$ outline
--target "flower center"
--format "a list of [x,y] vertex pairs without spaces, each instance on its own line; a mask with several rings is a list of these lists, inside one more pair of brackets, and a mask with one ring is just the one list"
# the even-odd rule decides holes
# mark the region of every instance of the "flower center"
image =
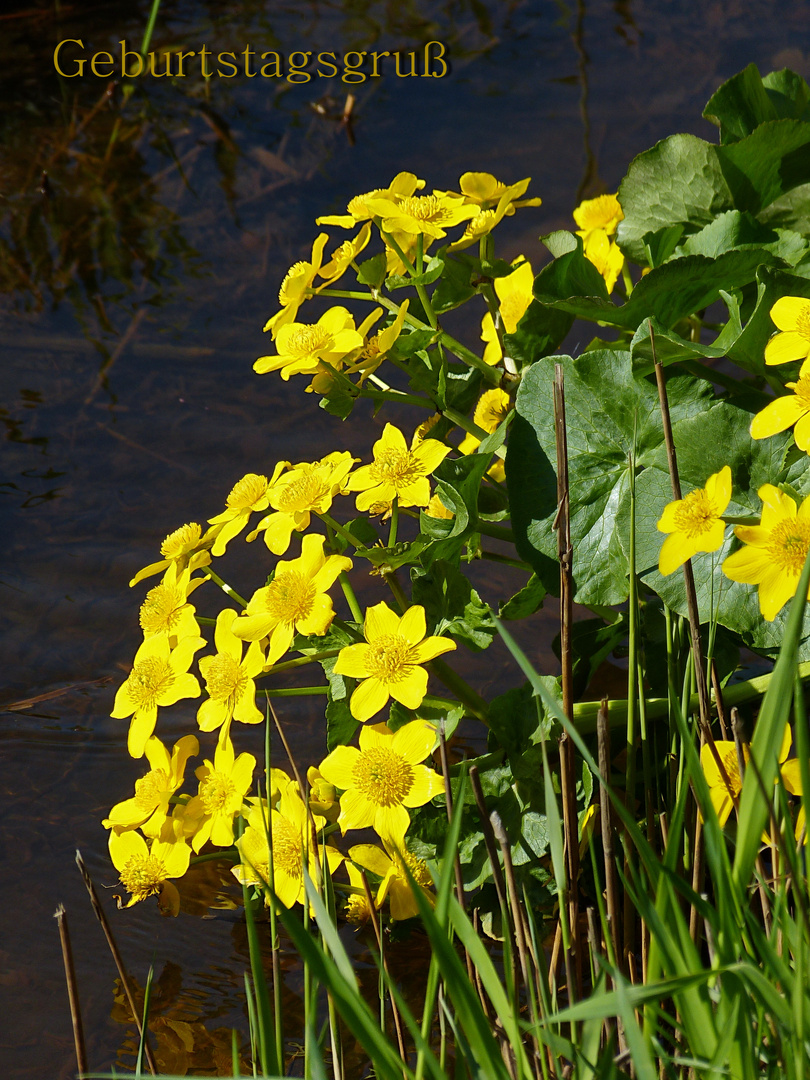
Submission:
[[710,529],[717,519],[717,511],[715,505],[704,489],[696,489],[688,494],[681,502],[674,514],[674,523],[678,532],[684,533],[687,538],[692,539],[702,535]]
[[374,746],[362,752],[353,769],[354,786],[375,805],[384,807],[400,805],[411,789],[414,781],[413,769],[406,759],[387,747]]
[[128,861],[120,874],[120,881],[127,891],[140,901],[151,895],[160,892],[162,884],[166,877],[166,871],[163,861],[150,854],[132,856]]
[[412,876],[417,884],[423,887],[428,888],[432,887],[433,883],[430,873],[425,862],[406,850],[397,854],[395,861],[399,866],[401,875],[405,880],[407,877],[402,869],[403,864],[407,866]]
[[810,341],[810,302],[802,307],[796,321],[796,331],[807,340]]
[[163,556],[170,560],[175,560],[195,549],[201,538],[202,533],[201,526],[196,523],[191,523],[182,526],[167,536],[161,545],[160,551]]
[[371,213],[367,205],[366,200],[374,197],[387,195],[386,191],[382,189],[376,189],[371,192],[353,197],[347,205],[347,210],[349,214],[357,220],[363,220],[371,217]]
[[371,918],[371,912],[365,895],[353,894],[349,896],[346,906],[345,914],[347,921],[355,925],[364,924]]
[[[311,264],[305,261],[301,261],[294,264],[283,279],[279,292],[279,301],[283,308],[300,299],[302,287],[306,282],[309,272],[312,268]],[[294,284],[296,286],[294,290],[290,287]]]
[[423,474],[421,467],[408,450],[389,447],[382,450],[379,457],[376,457],[370,466],[370,474],[377,483],[389,483],[397,489],[406,487]]
[[329,350],[333,344],[333,338],[331,334],[321,327],[303,325],[296,328],[290,335],[287,345],[287,350],[289,354],[298,356],[302,358],[316,358],[320,352]]
[[400,209],[403,213],[412,217],[417,221],[434,223],[449,217],[448,209],[443,206],[435,195],[411,196],[401,200]]
[[369,360],[376,359],[380,354],[379,338],[379,334],[375,334],[367,340],[360,355],[360,359]]
[[[741,791],[742,785],[739,770],[739,765],[736,752],[735,750],[728,750],[721,758],[729,782],[731,794],[736,797]],[[722,777],[723,786],[727,786]]]
[[288,512],[312,509],[328,492],[328,485],[320,474],[314,469],[310,469],[284,486],[277,498],[277,508],[282,511]]
[[[804,376],[799,378],[793,386],[794,392],[798,400],[805,408],[810,409],[810,376]],[[799,331],[810,340],[810,316],[808,316],[807,322],[808,324],[806,333]]]
[[264,605],[268,613],[283,623],[293,624],[305,618],[311,613],[316,595],[315,587],[310,579],[299,571],[287,571],[278,574],[265,591]]
[[170,790],[169,778],[164,770],[152,770],[143,777],[135,781],[135,801],[143,810],[151,809],[160,802],[162,794]]
[[293,824],[284,816],[277,812],[273,814],[272,831],[274,867],[291,877],[301,880],[302,876],[302,846],[300,833]]
[[229,804],[237,794],[233,781],[228,775],[212,770],[200,784],[199,792],[206,814],[210,815],[227,810]]
[[773,528],[767,550],[779,569],[793,576],[799,576],[803,568],[810,544],[810,521],[789,519],[781,522]]
[[212,658],[205,675],[207,691],[212,699],[225,702],[231,698],[235,701],[241,697],[246,687],[247,677],[244,673],[239,662],[230,655],[220,653]]
[[180,609],[185,604],[185,598],[174,588],[165,584],[160,584],[149,591],[140,609],[139,621],[144,633],[150,634],[163,631],[170,632],[176,625],[179,619]]
[[415,664],[412,654],[413,646],[407,639],[398,635],[384,635],[373,642],[367,655],[367,666],[370,676],[388,684],[401,681],[409,677]]
[[138,662],[133,668],[128,680],[128,693],[138,708],[154,704],[156,699],[172,685],[175,679],[175,675],[166,660],[155,656],[148,656]]
[[227,498],[226,502],[227,508],[240,510],[251,508],[266,495],[268,484],[267,477],[255,474],[247,474],[234,486]]

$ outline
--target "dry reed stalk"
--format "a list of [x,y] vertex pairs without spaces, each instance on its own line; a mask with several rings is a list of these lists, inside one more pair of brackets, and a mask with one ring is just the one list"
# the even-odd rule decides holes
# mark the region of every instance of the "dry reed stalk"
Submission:
[[66,909],[61,902],[57,908],[54,916],[57,920],[66,979],[78,1072],[81,1076],[88,1071],[86,1052],[79,1000],[77,983],[68,927]]

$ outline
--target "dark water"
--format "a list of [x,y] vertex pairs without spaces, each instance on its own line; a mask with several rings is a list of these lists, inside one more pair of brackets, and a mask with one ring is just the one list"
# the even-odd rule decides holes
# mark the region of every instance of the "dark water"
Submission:
[[[113,693],[138,644],[137,607],[142,593],[126,587],[133,572],[153,559],[162,537],[183,522],[218,513],[231,486],[245,471],[268,472],[277,459],[310,460],[335,448],[366,452],[382,421],[359,408],[345,424],[318,411],[302,380],[253,375],[251,362],[265,350],[261,332],[287,267],[309,253],[316,214],[340,212],[352,195],[386,184],[398,170],[409,169],[437,188],[453,188],[464,170],[489,170],[508,183],[530,175],[544,206],[519,213],[499,228],[498,254],[542,260],[538,234],[569,225],[577,199],[616,188],[631,157],[677,129],[713,138],[699,112],[717,85],[753,59],[763,71],[786,65],[810,76],[810,30],[802,0],[726,0],[722,2],[460,2],[163,3],[152,48],[292,51],[411,50],[437,39],[448,46],[452,73],[441,79],[384,77],[348,87],[334,78],[297,85],[262,78],[141,80],[128,102],[102,78],[56,79],[50,57],[58,40],[83,39],[86,54],[140,43],[147,3],[26,4],[0,18],[0,264],[3,559],[0,573],[3,655],[1,700],[7,705],[60,690],[55,696],[1,714],[0,1056],[3,1077],[68,1077],[75,1068],[53,910],[60,900],[68,907],[92,1068],[128,1060],[124,1007],[114,1001],[114,973],[72,861],[78,846],[99,886],[115,884],[100,820],[140,771],[125,753],[125,723],[109,719]],[[187,892],[179,920],[162,920],[150,903],[119,915],[108,892],[104,897],[132,973],[141,985],[151,962],[159,979],[156,1009],[165,1044],[178,1050],[172,1065],[210,1068],[229,1059],[229,1027],[245,1027],[241,989],[246,950],[237,913],[212,907],[219,885],[209,866]],[[318,702],[288,698],[282,716],[301,753],[321,754]],[[468,668],[482,693],[508,685],[512,667],[495,647]],[[478,585],[488,600],[505,599],[520,576],[478,567]],[[235,555],[232,576],[246,592],[262,582],[267,568]],[[524,643],[552,670],[547,622],[524,628]],[[193,709],[160,718],[164,738],[192,729]],[[354,145],[338,121],[349,89],[355,96]],[[284,957],[292,999],[297,979],[293,957]],[[378,599],[374,585],[360,581],[361,594]],[[477,324],[457,329],[474,343]]]

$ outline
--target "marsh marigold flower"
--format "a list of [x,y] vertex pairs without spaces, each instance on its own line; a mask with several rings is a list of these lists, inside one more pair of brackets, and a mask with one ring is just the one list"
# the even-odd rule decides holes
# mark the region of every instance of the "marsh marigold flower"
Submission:
[[446,236],[446,229],[476,216],[480,211],[478,204],[468,204],[443,193],[434,191],[431,195],[415,195],[402,198],[395,202],[385,197],[374,197],[367,200],[367,205],[374,215],[382,218],[382,230],[387,233],[403,233],[410,236],[423,235],[432,239],[440,239]]
[[[732,741],[716,740],[714,746],[723,766],[724,776],[720,769],[710,746],[706,743],[701,747],[700,756],[701,765],[710,789],[711,800],[721,827],[725,824],[731,812],[735,800],[739,798],[742,788],[736,744]],[[778,759],[787,789],[793,793],[794,764],[798,766],[798,760],[786,761],[792,743],[790,729],[786,727]],[[747,765],[750,756],[748,747],[743,744],[743,762]]]
[[165,635],[156,635],[145,640],[135,655],[132,671],[116,693],[112,718],[132,717],[128,738],[128,751],[133,758],[143,757],[147,741],[153,733],[156,724],[158,707],[168,707],[182,699],[200,697],[201,690],[197,678],[188,671],[195,653],[206,644],[202,637],[186,637],[172,650]]
[[339,306],[331,308],[323,314],[316,324],[288,323],[279,330],[276,339],[277,355],[261,357],[253,365],[255,371],[259,374],[279,370],[285,382],[294,374],[314,374],[322,363],[334,366],[355,350],[363,347],[363,341],[356,329],[352,315],[344,308]]
[[794,438],[797,446],[802,450],[810,453],[810,358],[801,365],[798,381],[785,383],[787,388],[794,390],[794,394],[781,396],[772,401],[753,418],[750,427],[750,435],[755,439],[767,438],[794,425]]
[[264,327],[264,331],[271,331],[274,339],[283,325],[293,322],[301,305],[307,298],[307,293],[321,267],[324,248],[328,238],[327,233],[320,233],[314,242],[310,261],[298,261],[289,269],[282,282],[279,292],[280,311],[270,318]]
[[406,299],[402,304],[393,322],[386,328],[373,335],[368,333],[378,318],[383,309],[376,309],[361,326],[359,330],[364,340],[363,348],[358,357],[354,358],[346,369],[346,375],[360,374],[359,384],[361,387],[368,376],[374,373],[382,363],[402,332],[410,301]]
[[378,908],[389,898],[391,919],[401,921],[419,915],[419,909],[408,874],[429,903],[433,906],[432,879],[426,863],[410,852],[402,845],[395,845],[383,840],[386,851],[375,845],[357,845],[349,849],[349,859],[381,878],[375,902]]
[[269,503],[274,511],[261,519],[255,529],[246,538],[250,542],[262,531],[267,548],[277,556],[287,552],[293,530],[300,532],[309,528],[312,514],[328,513],[335,496],[344,490],[347,477],[356,459],[348,452],[334,452],[315,462],[295,464],[275,482],[268,492]]
[[119,832],[112,830],[109,839],[109,850],[111,859],[120,876],[120,882],[131,895],[125,906],[130,907],[152,895],[159,895],[161,910],[168,914],[176,915],[179,910],[179,895],[176,888],[168,879],[182,877],[186,872],[190,862],[191,850],[182,835],[179,823],[169,839],[153,839],[150,844],[137,832],[133,830]]
[[425,186],[425,181],[408,172],[400,172],[394,178],[388,188],[375,190],[353,197],[347,205],[347,215],[336,215],[322,216],[316,219],[316,224],[332,225],[344,228],[352,228],[360,222],[370,220],[375,215],[368,205],[369,200],[379,197],[385,197],[393,201],[410,196]]
[[357,510],[366,511],[376,504],[390,503],[397,496],[400,507],[427,506],[430,499],[430,486],[427,479],[452,449],[435,439],[413,440],[409,450],[401,430],[387,422],[381,438],[373,446],[374,462],[356,470],[349,479],[346,490],[360,492],[356,500]]
[[259,724],[265,719],[256,705],[256,689],[255,678],[264,668],[264,655],[258,641],[251,642],[243,659],[243,642],[232,633],[232,625],[238,614],[232,609],[223,609],[217,616],[215,634],[216,655],[199,658],[199,666],[209,697],[199,708],[197,718],[200,729],[207,732],[221,728],[220,740],[228,737],[231,719],[248,724]]
[[624,264],[624,256],[616,243],[610,241],[607,233],[600,229],[594,229],[585,236],[583,249],[584,255],[596,268],[605,281],[607,292],[612,293]]
[[798,360],[806,361],[810,359],[810,300],[803,297],[785,296],[777,300],[770,310],[770,317],[780,332],[774,335],[767,343],[764,356],[766,365],[775,365]]
[[442,777],[422,763],[429,754],[435,741],[435,728],[421,720],[414,720],[392,733],[386,724],[365,725],[360,732],[359,748],[340,746],[330,753],[318,768],[322,776],[337,788],[342,789],[338,822],[343,833],[350,829],[374,828],[377,833],[399,845],[410,824],[408,809],[423,805],[444,789]]
[[341,572],[351,569],[352,561],[347,557],[335,555],[325,557],[323,553],[324,537],[317,534],[307,534],[302,541],[302,554],[298,559],[279,563],[272,583],[254,593],[245,610],[232,624],[232,631],[240,640],[257,641],[269,635],[270,641],[266,659],[266,666],[273,664],[289,649],[296,631],[306,635],[325,635],[335,614],[328,592]]
[[159,633],[166,635],[172,647],[184,637],[200,637],[200,631],[195,615],[195,607],[188,602],[188,596],[208,578],[202,577],[192,579],[190,566],[179,572],[177,563],[172,563],[168,567],[160,584],[149,590],[140,608],[139,620],[145,639]]
[[368,244],[371,231],[371,224],[367,221],[355,237],[340,244],[332,254],[329,262],[318,270],[318,275],[326,279],[319,288],[337,281],[345,272],[358,255]]
[[418,708],[427,693],[428,673],[422,665],[446,652],[455,650],[456,644],[449,638],[438,636],[426,637],[425,611],[421,605],[414,605],[400,618],[384,601],[367,610],[364,626],[366,642],[345,647],[340,652],[334,669],[335,673],[362,680],[353,692],[350,702],[350,710],[355,719],[364,722],[380,711],[391,697],[410,709]]
[[795,594],[810,545],[810,497],[805,498],[798,510],[794,500],[771,484],[765,484],[757,492],[764,506],[759,526],[737,525],[733,530],[745,546],[725,559],[722,566],[723,573],[733,581],[759,585],[759,605],[762,616],[768,621],[774,620],[781,609]]
[[[519,256],[515,262],[519,264],[511,274],[495,279],[494,289],[499,301],[499,308],[504,334],[515,334],[518,324],[532,302],[533,294],[534,274],[530,263]],[[503,354],[492,314],[488,312],[483,318],[481,336],[486,344],[483,359],[489,364],[495,366],[502,358]]]
[[699,552],[712,552],[718,550],[723,544],[725,525],[722,518],[730,501],[732,489],[730,466],[725,466],[719,472],[709,477],[704,488],[694,490],[681,499],[668,504],[657,524],[658,531],[669,534],[664,541],[659,557],[659,572],[665,576],[672,573]]
[[150,765],[150,771],[135,782],[135,796],[113,806],[108,817],[101,822],[105,828],[128,829],[139,828],[149,837],[157,837],[170,815],[170,798],[183,785],[185,769],[189,758],[199,752],[198,739],[192,735],[185,735],[175,744],[170,755],[167,749],[156,736],[150,737],[145,746],[145,754]]
[[215,846],[228,847],[234,843],[233,818],[242,808],[245,797],[251,785],[256,763],[255,757],[245,751],[235,758],[232,742],[229,738],[218,743],[213,762],[207,759],[195,772],[199,785],[198,794],[189,801],[187,811],[190,816],[201,818],[201,823],[193,838],[192,846],[197,853],[209,838]]
[[[474,423],[489,433],[493,433],[509,413],[511,406],[511,400],[507,392],[499,388],[495,388],[484,393],[477,403],[473,418]],[[474,435],[467,433],[459,446],[459,451],[464,454],[470,454],[475,452],[481,441]],[[497,457],[487,472],[498,482],[503,482],[505,478],[504,464],[502,459]]]
[[[324,855],[330,874],[343,862],[343,855],[331,845],[312,845],[312,825],[305,805],[295,785],[291,783],[282,790],[277,807],[268,812],[266,803],[255,803],[249,814],[247,828],[236,843],[242,862],[231,870],[240,883],[260,885],[271,884],[269,832],[271,837],[273,862],[272,883],[277,897],[287,909],[306,900],[303,870],[305,865],[312,880],[316,882],[320,879]],[[326,823],[324,817],[313,815],[312,820],[316,831],[320,831]]]
[[578,234],[584,238],[594,230],[600,230],[609,236],[616,232],[619,223],[624,216],[616,194],[605,194],[595,198],[582,201],[572,214],[579,229]]
[[133,586],[140,581],[163,571],[175,563],[180,571],[188,566],[192,571],[211,562],[211,556],[208,550],[213,539],[213,530],[208,530],[204,536],[200,524],[190,523],[180,527],[168,535],[161,544],[160,551],[163,559],[145,567],[134,576],[128,585]]
[[238,535],[246,526],[252,513],[265,510],[269,502],[268,492],[287,466],[288,462],[280,462],[275,466],[273,474],[270,479],[263,475],[251,473],[247,474],[236,483],[227,497],[225,511],[208,520],[210,524],[218,528],[211,553],[218,557],[224,554],[228,543]]

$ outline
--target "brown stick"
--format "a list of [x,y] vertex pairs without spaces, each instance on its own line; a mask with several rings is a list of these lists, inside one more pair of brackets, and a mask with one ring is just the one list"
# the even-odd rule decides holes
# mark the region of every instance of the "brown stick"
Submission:
[[118,972],[119,977],[140,1037],[143,1039],[145,1055],[152,1075],[158,1075],[158,1069],[147,1034],[143,1029],[142,1022],[136,1003],[130,980],[125,968],[121,954],[114,939],[110,926],[88,871],[78,850],[76,854],[76,862],[89,893],[91,904],[104,933]]
[[85,1045],[78,993],[78,989],[68,928],[66,911],[64,905],[60,903],[57,908],[54,916],[57,920],[66,978],[78,1073],[83,1076],[88,1070]]
[[[554,402],[557,467],[557,497],[558,509],[554,524],[557,531],[557,544],[560,567],[560,590],[561,655],[563,711],[573,720],[573,659],[571,631],[573,620],[572,546],[570,532],[570,507],[563,367],[555,364]],[[581,961],[577,942],[578,918],[579,840],[576,807],[576,787],[574,749],[568,735],[564,733],[559,743],[561,788],[566,858],[567,894],[565,898],[576,982],[574,987],[569,983],[568,991],[572,1001],[574,989],[577,998],[581,997]]]

